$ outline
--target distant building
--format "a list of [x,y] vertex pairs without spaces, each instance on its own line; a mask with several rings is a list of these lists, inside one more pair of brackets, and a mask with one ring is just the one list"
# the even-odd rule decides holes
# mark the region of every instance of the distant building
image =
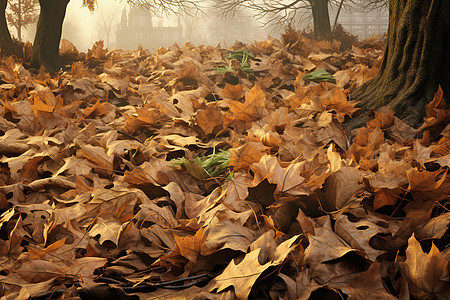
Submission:
[[[373,35],[382,35],[387,32],[389,20],[389,16],[388,9],[384,9],[382,8],[374,10],[368,12],[361,9],[356,8],[349,11],[342,10],[339,15],[338,22],[348,31],[352,34],[358,36],[360,40],[367,38]],[[331,20],[334,22],[336,11],[332,11],[334,12],[330,12]],[[359,3],[362,1],[355,1],[355,3]]]
[[[216,15],[212,20],[209,27],[209,36],[207,42],[211,44],[222,43],[224,42],[229,45],[232,45],[236,42],[241,42],[250,43],[256,40],[265,38],[266,33],[264,29],[252,20],[252,17],[244,12],[238,12],[232,17],[226,18],[222,18]],[[214,13],[210,14],[214,16]]]
[[147,49],[156,49],[162,46],[168,46],[181,41],[183,38],[183,31],[180,25],[171,27],[169,26],[154,26],[152,22],[152,15],[147,11],[132,7],[128,15],[125,9],[123,10],[121,20],[116,33],[116,43],[118,48],[127,49],[135,49],[140,45]]

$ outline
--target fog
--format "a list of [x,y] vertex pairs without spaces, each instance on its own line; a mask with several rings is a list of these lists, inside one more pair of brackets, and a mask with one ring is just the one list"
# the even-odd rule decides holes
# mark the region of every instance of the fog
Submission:
[[[66,19],[65,17],[63,28],[63,38],[70,40],[80,51],[85,51],[92,46],[95,41],[101,40],[104,38],[100,31],[99,25],[102,14],[112,14],[116,20],[114,27],[119,23],[121,13],[126,5],[126,1],[98,0],[98,8],[93,12],[89,11],[86,7],[82,7],[82,0],[71,0],[67,8]],[[115,27],[111,35],[115,36]]]
[[[140,44],[151,50],[176,43],[182,45],[186,42],[190,42],[196,45],[203,44],[216,46],[219,42],[224,46],[233,45],[236,41],[247,42],[265,39],[267,35],[272,35],[278,38],[283,30],[282,26],[276,27],[263,27],[261,23],[251,18],[250,13],[242,12],[233,19],[221,19],[213,9],[204,9],[202,14],[195,14],[190,17],[185,15],[160,18],[147,12],[138,12],[127,5],[126,0],[98,0],[98,8],[93,12],[82,6],[82,0],[71,0],[67,8],[62,37],[70,41],[81,51],[87,51],[97,40],[103,40],[106,47],[112,49],[116,47],[126,49],[135,49]],[[388,18],[386,10],[373,12],[369,14],[356,10],[348,12],[344,11],[340,13],[338,22],[342,23],[343,27],[360,38],[366,38],[373,34],[383,34],[387,29]],[[305,18],[302,22],[296,22],[297,29],[312,29],[311,18]],[[30,26],[24,33],[23,39],[32,41],[35,33],[35,26]],[[330,6],[330,20],[333,27],[336,9]],[[16,34],[11,27],[12,35]],[[124,11],[126,19],[124,23]]]

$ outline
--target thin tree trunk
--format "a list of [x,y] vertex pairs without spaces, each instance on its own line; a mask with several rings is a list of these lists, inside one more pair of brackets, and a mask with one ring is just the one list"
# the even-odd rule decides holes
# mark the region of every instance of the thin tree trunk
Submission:
[[314,26],[314,34],[316,38],[322,39],[326,39],[330,38],[331,32],[331,28],[329,15],[328,4],[329,0],[309,0],[311,6],[313,18]]
[[338,20],[343,4],[344,0],[341,0],[340,4],[339,5],[337,13],[335,19],[333,27],[333,33],[336,29],[336,28]]
[[14,52],[14,48],[13,43],[7,24],[6,16],[5,13],[7,5],[7,0],[0,0],[0,47],[2,54],[9,55],[13,54]]
[[21,0],[19,0],[18,3],[19,11],[17,23],[18,24],[17,29],[18,39],[21,43],[22,39],[21,40],[22,31],[22,13]]
[[348,127],[357,127],[363,124],[364,111],[371,108],[376,109],[388,105],[395,111],[397,116],[406,120],[409,124],[416,126],[423,121],[425,113],[425,105],[432,99],[439,85],[441,85],[448,103],[450,96],[450,0],[390,0],[388,40],[381,68],[377,75],[358,89],[354,91],[350,95],[352,99],[362,100],[358,105],[363,108],[359,122]]
[[60,60],[59,51],[59,46],[61,38],[63,21],[65,16],[66,8],[70,0],[39,0],[40,8],[40,13],[31,58],[31,66],[38,67],[42,65],[50,72],[57,71],[62,65]]

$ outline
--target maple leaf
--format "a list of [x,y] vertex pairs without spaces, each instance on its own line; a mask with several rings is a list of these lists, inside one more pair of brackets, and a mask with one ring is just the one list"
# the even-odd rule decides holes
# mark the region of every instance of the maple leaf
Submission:
[[415,236],[418,240],[433,239],[439,239],[443,237],[445,233],[448,229],[448,225],[450,224],[450,213],[445,213],[430,220],[415,231]]
[[227,186],[226,193],[224,199],[220,201],[235,211],[245,211],[249,209],[249,204],[245,200],[249,195],[249,187],[252,187],[251,177],[246,174],[242,172],[236,172],[233,179],[229,181]]
[[89,231],[91,236],[94,237],[98,235],[100,236],[99,240],[100,244],[104,244],[107,240],[117,245],[120,237],[120,233],[122,228],[122,224],[115,220],[104,220],[99,217],[96,224],[92,227],[90,231]]
[[262,118],[267,115],[266,105],[267,97],[265,93],[260,86],[256,85],[249,91],[250,92],[246,95],[244,103],[234,100],[230,100],[226,102],[229,107],[231,116],[229,117],[231,120],[254,121]]
[[364,127],[359,129],[354,143],[349,148],[348,152],[354,155],[355,159],[359,162],[361,158],[369,159],[376,155],[380,146],[380,145],[384,143],[384,136],[383,132],[380,128],[376,128],[370,131],[367,127]]
[[391,153],[394,148],[385,144],[380,146],[380,155],[377,161],[378,168],[377,172],[366,177],[369,181],[375,192],[374,207],[375,210],[386,205],[393,205],[397,203],[397,201],[402,193],[407,182],[406,174],[411,171],[412,167],[406,160],[396,160],[391,158],[392,154]]
[[181,255],[190,260],[191,262],[196,263],[199,254],[201,250],[203,238],[204,238],[204,231],[202,227],[196,232],[196,234],[192,236],[182,236],[174,235],[175,242],[177,245]]
[[[17,255],[21,252],[23,248],[21,245],[22,241],[25,237],[29,236],[28,232],[24,230],[22,217],[21,216],[16,220],[12,220],[16,223],[10,223],[13,227],[9,234],[9,238],[7,241],[1,240],[0,243],[0,253],[4,256],[13,255]],[[15,211],[11,210],[8,214],[4,214],[2,217],[2,222],[4,222],[10,218],[10,213]]]
[[253,163],[258,162],[265,152],[266,148],[262,143],[258,142],[250,142],[238,148],[234,148],[230,149],[230,160],[229,165],[233,166],[234,170],[244,169],[245,170],[249,168]]
[[443,186],[444,190],[439,190],[446,180],[446,174],[448,173],[442,170],[438,170],[434,172],[430,172],[424,171],[420,172],[416,167],[406,174],[408,178],[409,183],[408,190],[410,190],[415,198],[421,198],[429,199],[431,195],[430,191],[431,192],[438,192],[437,195],[433,195],[436,201],[446,197],[448,188],[447,186]]
[[343,289],[341,290],[351,296],[355,299],[368,299],[381,300],[386,299],[393,300],[398,299],[392,295],[387,292],[383,283],[380,273],[380,266],[378,262],[373,262],[367,271],[359,273],[351,279],[346,280],[346,283],[344,284],[334,282],[330,284],[333,287]]
[[343,256],[349,252],[354,250],[342,241],[331,229],[329,221],[327,220],[324,227],[320,228],[314,228],[315,235],[309,237],[310,244],[305,250],[304,258],[304,262],[307,266],[309,264],[314,265],[333,260],[339,258]]
[[394,121],[394,111],[392,111],[389,107],[385,106],[380,109],[381,110],[371,112],[373,115],[373,117],[367,124],[368,127],[379,128],[384,130],[385,129],[393,125]]
[[115,217],[119,222],[126,222],[132,219],[134,215],[133,211],[135,206],[138,202],[142,203],[146,201],[147,197],[141,190],[129,188],[129,189],[121,188],[123,189],[95,189],[92,193],[92,198],[86,206],[88,210],[88,215],[96,215],[101,212]]
[[295,280],[288,276],[282,273],[278,275],[285,282],[287,289],[287,296],[291,299],[309,299],[311,293],[321,288],[323,286],[318,284],[318,283],[311,279],[310,274],[310,268],[305,268],[299,272],[298,272],[297,276]]
[[261,247],[246,254],[242,260],[236,264],[236,260],[234,260],[226,267],[224,271],[209,284],[209,290],[213,290],[217,289],[217,293],[230,286],[234,287],[235,294],[238,299],[247,299],[254,284],[260,275],[271,266],[275,266],[281,264],[292,249],[292,244],[297,240],[298,236],[294,236],[294,237],[286,241],[279,245],[270,261],[262,265],[259,262],[258,258],[260,254]]
[[408,241],[408,247],[406,250],[406,261],[398,261],[398,263],[403,275],[407,280],[409,284],[409,292],[415,297],[424,299],[427,298],[432,297],[436,299],[446,299],[448,296],[448,292],[450,289],[450,282],[448,281],[449,271],[447,267],[448,263],[447,259],[441,254],[436,246],[432,244],[430,252],[428,254],[423,252],[420,244],[413,234]]
[[225,83],[225,87],[222,90],[222,95],[223,95],[225,99],[235,100],[239,100],[245,97],[245,91],[241,84],[234,85],[230,85],[232,84]]
[[222,113],[218,109],[216,104],[212,103],[207,105],[205,109],[198,110],[194,116],[195,123],[200,127],[205,135],[212,134],[216,134],[223,129],[223,125],[224,117]]
[[277,185],[277,192],[290,195],[308,195],[310,191],[301,184],[306,180],[301,175],[301,174],[306,165],[302,162],[289,164],[286,168],[282,168],[277,158],[266,155],[261,157],[260,162],[252,164],[251,168],[255,174],[253,185],[255,186],[265,179],[270,183]]

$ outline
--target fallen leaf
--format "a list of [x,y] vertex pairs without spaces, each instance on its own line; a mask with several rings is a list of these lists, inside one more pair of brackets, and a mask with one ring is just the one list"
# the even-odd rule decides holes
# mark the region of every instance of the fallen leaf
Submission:
[[443,299],[447,298],[450,287],[450,284],[448,280],[449,272],[447,267],[448,263],[447,259],[443,257],[436,246],[432,243],[431,250],[428,254],[423,252],[420,244],[413,235],[408,241],[408,247],[406,250],[406,259],[404,262],[398,261],[399,267],[409,284],[409,288],[412,296],[420,298],[435,297],[438,299]]

